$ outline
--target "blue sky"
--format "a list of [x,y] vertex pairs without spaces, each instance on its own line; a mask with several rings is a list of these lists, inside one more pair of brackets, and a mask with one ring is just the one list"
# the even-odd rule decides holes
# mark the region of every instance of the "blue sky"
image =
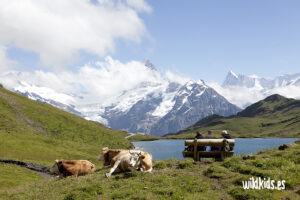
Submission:
[[166,0],[164,1],[155,0],[148,1],[153,10],[152,14],[143,16],[146,25],[155,42],[146,42],[140,47],[126,51],[124,45],[116,52],[116,57],[122,60],[139,59],[146,57],[150,59],[160,70],[169,69],[178,70],[182,73],[195,78],[201,78],[207,81],[215,81],[222,82],[230,68],[236,73],[247,74],[255,74],[265,77],[273,77],[285,73],[291,73],[300,72],[300,62],[299,58],[300,50],[300,1],[278,1],[274,0],[264,1],[260,0],[254,1],[240,1],[236,0],[216,1],[201,1],[197,0],[193,1]]
[[[79,66],[89,61],[101,60],[105,55],[109,55],[123,62],[134,60],[150,59],[160,71],[171,70],[196,79],[202,79],[209,82],[214,81],[221,83],[230,69],[239,74],[256,74],[263,77],[272,77],[283,74],[300,72],[300,11],[300,1],[257,0],[247,1],[230,0],[222,1],[208,1],[192,0],[188,1],[170,0],[152,0],[147,2],[152,8],[152,12],[140,12],[139,14],[148,32],[141,37],[140,42],[133,42],[123,39],[117,39],[114,50],[106,54],[101,55],[91,54],[81,51],[79,59],[68,65],[70,69],[75,70]],[[21,50],[17,45],[8,44],[7,54],[10,59],[18,61],[27,70],[35,70],[43,67],[39,60],[39,53],[26,49]],[[43,70],[50,70],[48,67]]]

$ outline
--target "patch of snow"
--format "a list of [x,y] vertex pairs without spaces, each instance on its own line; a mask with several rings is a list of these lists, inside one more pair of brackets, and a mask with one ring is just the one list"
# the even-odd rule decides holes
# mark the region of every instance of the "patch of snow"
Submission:
[[144,99],[150,94],[157,94],[161,93],[166,89],[166,85],[164,84],[160,84],[156,85],[149,85],[145,87],[140,88],[136,88],[130,91],[128,91],[121,95],[117,97],[116,96],[116,101],[112,104],[115,106],[111,109],[123,112],[124,112],[128,111],[131,107],[139,101]]
[[36,100],[36,98],[34,98],[32,94],[36,94],[45,99],[50,99],[68,105],[74,104],[75,100],[72,96],[65,94],[56,92],[52,89],[44,87],[40,87],[33,85],[28,84],[25,82],[20,81],[20,85],[14,88],[14,90],[23,93],[29,93],[29,98],[33,100]]
[[102,117],[98,114],[93,115],[87,116],[85,118],[86,120],[95,121],[107,126],[108,126],[108,122],[107,119],[106,119]]
[[230,73],[233,77],[238,78],[238,76],[231,70],[230,69]]
[[[204,90],[194,96],[200,97],[198,96],[200,96],[205,92],[205,88]],[[216,97],[216,95],[212,96],[215,97]]]
[[181,105],[177,108],[177,111],[180,110],[187,101],[188,100],[188,96],[185,96],[183,100],[182,101]]
[[191,110],[193,108],[190,108],[183,113],[185,114]]
[[175,102],[174,98],[177,92],[176,90],[176,92],[168,93],[163,96],[163,99],[159,106],[156,108],[152,114],[152,116],[162,117],[168,113],[173,107],[175,103]]

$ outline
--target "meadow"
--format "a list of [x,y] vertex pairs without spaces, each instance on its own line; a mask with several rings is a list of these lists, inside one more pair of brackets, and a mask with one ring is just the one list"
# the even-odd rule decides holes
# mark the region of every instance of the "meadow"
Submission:
[[[185,160],[176,160],[154,161],[154,169],[152,174],[137,171],[132,174],[128,173],[116,174],[109,179],[105,178],[105,174],[108,170],[100,170],[94,174],[82,177],[62,179],[52,178],[41,179],[39,174],[34,172],[33,174],[23,173],[19,173],[19,177],[12,178],[12,182],[19,180],[20,177],[27,178],[27,183],[24,179],[22,185],[2,188],[0,189],[0,199],[99,199],[237,199],[241,200],[248,199],[300,199],[300,144],[299,143],[283,151],[277,150],[265,150],[254,155],[250,156],[235,156],[227,159],[223,162],[215,162],[211,159],[207,159],[201,162],[195,162],[191,159]],[[249,180],[250,177],[269,177],[274,180],[285,180],[285,190],[253,190],[255,189],[244,190],[242,186],[242,181]]]
[[[106,146],[112,148],[132,148],[132,144],[124,138],[129,134],[121,131],[112,130],[98,123],[89,121],[83,119],[50,106],[30,100],[22,96],[0,88],[0,158],[7,158],[15,160],[28,161],[51,166],[56,158],[73,159],[87,159],[96,164],[97,172],[93,174],[76,178],[60,179],[13,165],[0,163],[0,199],[60,199],[64,200],[85,199],[300,199],[300,147],[299,143],[283,151],[275,150],[266,150],[249,157],[235,156],[227,159],[223,162],[215,162],[211,159],[207,159],[201,162],[195,162],[191,159],[183,160],[176,160],[154,161],[154,169],[152,174],[137,171],[133,173],[123,173],[114,175],[109,179],[105,178],[105,174],[109,169],[102,169],[103,163],[96,159],[102,148]],[[281,191],[273,190],[243,190],[242,181],[251,177],[269,177],[275,180],[286,180],[286,189]]]

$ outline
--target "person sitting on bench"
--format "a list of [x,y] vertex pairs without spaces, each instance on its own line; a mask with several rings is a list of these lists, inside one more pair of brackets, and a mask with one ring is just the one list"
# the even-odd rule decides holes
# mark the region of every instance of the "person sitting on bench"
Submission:
[[231,135],[225,130],[224,129],[221,133],[222,137],[226,139],[233,139]]
[[[233,137],[225,130],[224,129],[221,133],[222,137],[225,139],[233,139]],[[228,150],[232,151],[234,149],[231,147],[229,147],[229,143],[227,141]],[[221,149],[222,151],[224,147],[222,147]]]
[[195,137],[195,139],[203,139],[204,138],[201,132],[199,131],[195,132],[197,133]]
[[[195,137],[195,139],[204,139],[204,138],[201,132],[199,131],[197,131],[197,133]],[[197,149],[199,151],[204,151],[205,149],[206,148],[202,146],[198,146]]]
[[[206,149],[206,151],[210,152],[208,151],[215,151],[220,149],[217,147],[207,146]],[[212,135],[212,131],[210,130],[209,129],[206,137],[208,139],[215,139]]]

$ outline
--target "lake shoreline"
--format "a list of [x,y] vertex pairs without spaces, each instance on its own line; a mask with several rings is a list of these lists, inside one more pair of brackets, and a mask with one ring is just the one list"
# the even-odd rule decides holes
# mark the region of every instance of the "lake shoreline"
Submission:
[[[190,137],[184,138],[171,138],[173,137],[169,138],[160,137],[156,139],[149,139],[151,138],[147,139],[135,140],[131,140],[131,142],[149,141],[164,140],[189,140],[196,139],[191,137],[189,138]],[[277,139],[286,138],[296,138],[294,137],[235,137],[232,139],[244,139],[251,138],[270,139],[274,139],[279,138]],[[212,138],[215,139],[222,139],[221,137],[219,138]],[[205,137],[204,139],[206,139]]]
[[[143,151],[146,151],[153,155],[153,160],[164,160],[173,158],[178,159],[185,159],[182,154],[185,148],[184,143],[185,139],[164,139],[160,140],[148,141],[143,141],[131,142],[136,148],[143,149]],[[243,155],[254,154],[262,150],[278,148],[280,145],[292,143],[300,139],[298,138],[235,138],[234,155]]]

